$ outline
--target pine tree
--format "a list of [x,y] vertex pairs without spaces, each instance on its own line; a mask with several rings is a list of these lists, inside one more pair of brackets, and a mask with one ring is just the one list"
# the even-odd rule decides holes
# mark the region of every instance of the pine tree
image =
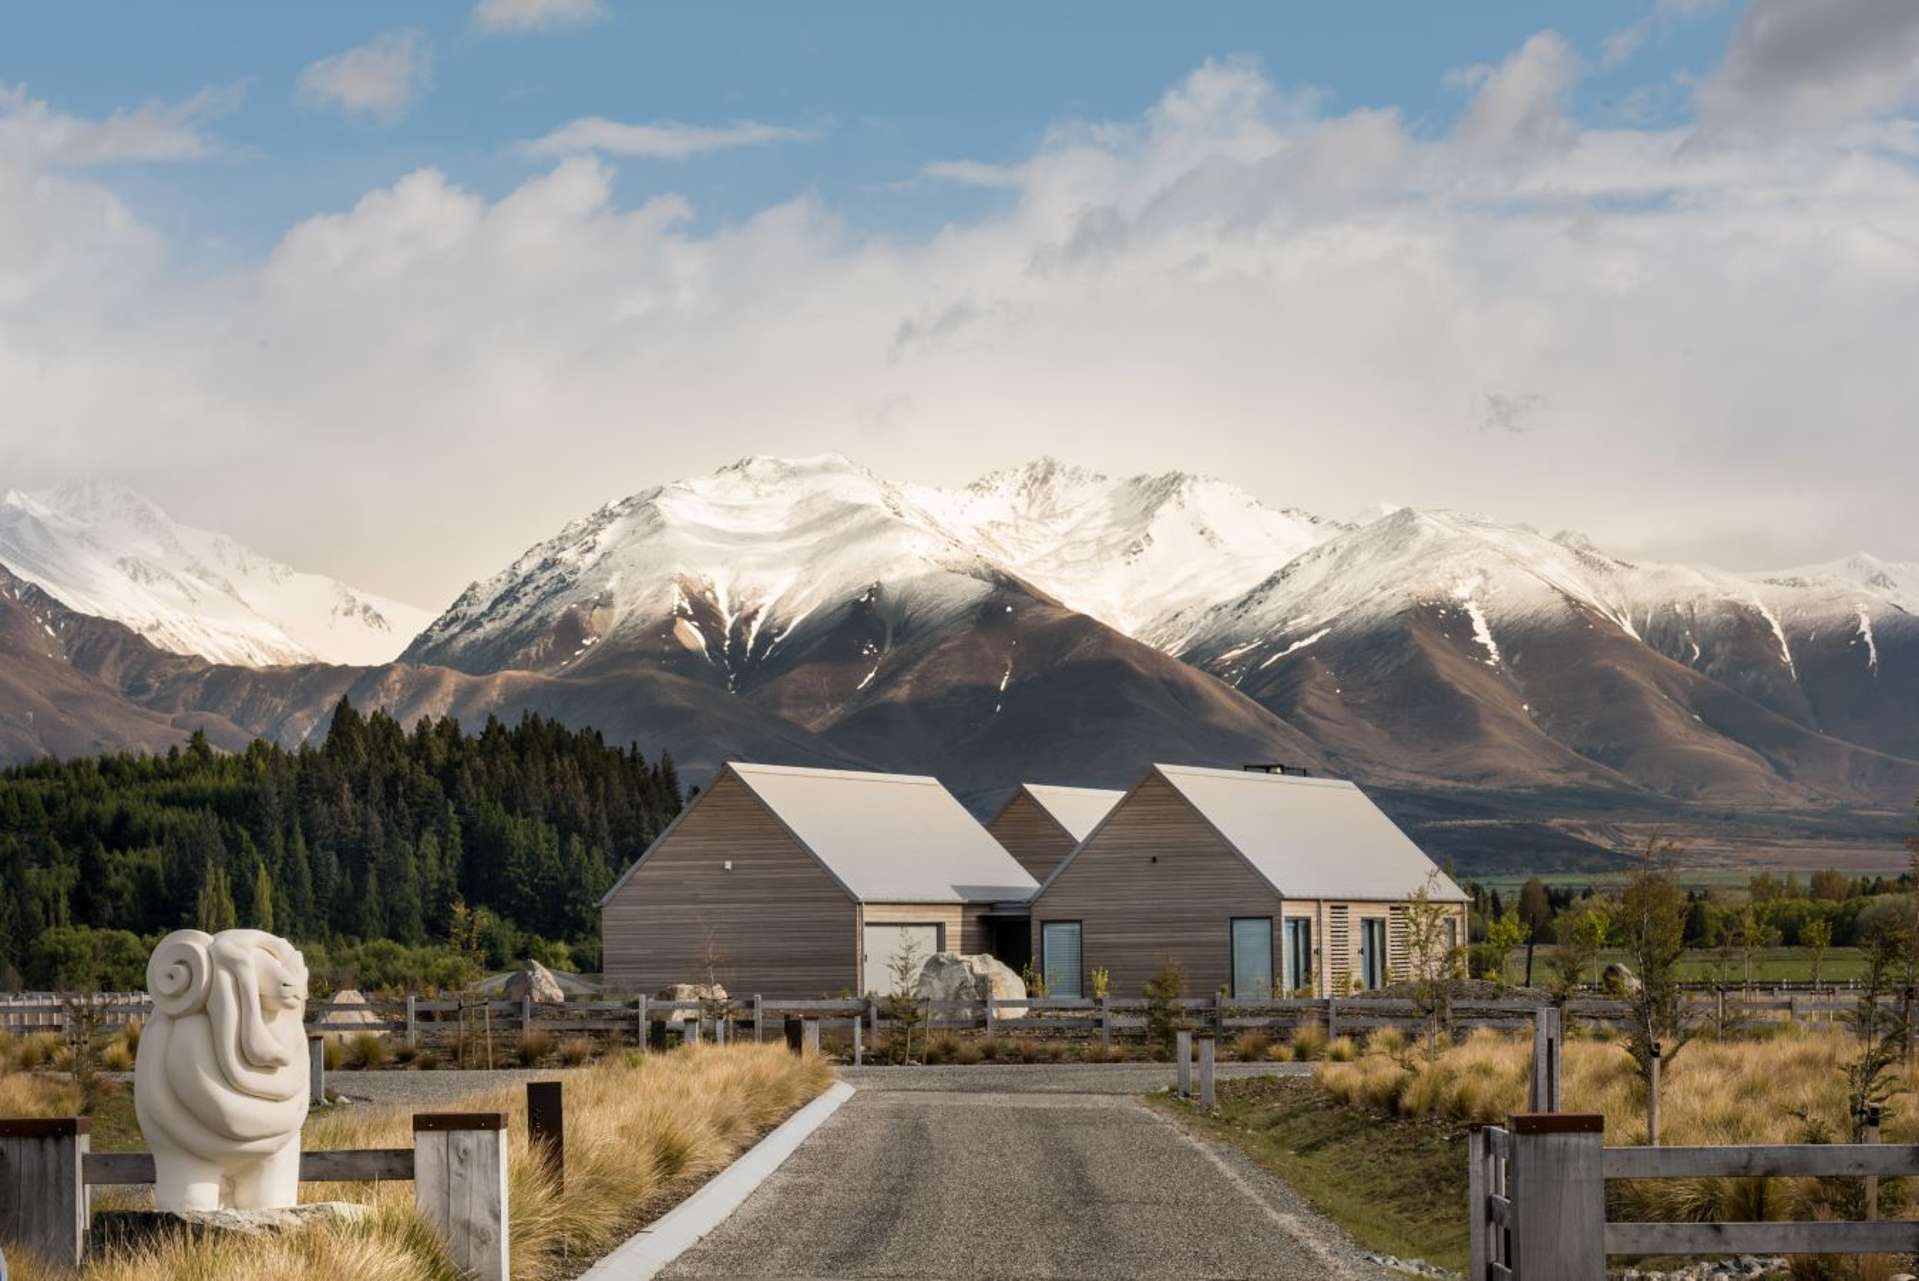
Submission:
[[271,881],[264,863],[257,863],[254,880],[250,923],[252,928],[269,932],[274,931],[274,914]]
[[230,882],[224,866],[209,861],[204,873],[200,890],[196,898],[194,918],[196,928],[211,934],[238,927],[237,913],[231,892]]

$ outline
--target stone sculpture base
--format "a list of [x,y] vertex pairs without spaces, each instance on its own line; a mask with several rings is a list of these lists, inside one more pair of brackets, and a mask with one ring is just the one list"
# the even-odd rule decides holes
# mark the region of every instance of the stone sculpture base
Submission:
[[128,1250],[182,1236],[197,1240],[225,1237],[253,1237],[299,1230],[319,1224],[351,1225],[371,1219],[374,1208],[363,1204],[333,1201],[301,1204],[293,1207],[256,1210],[225,1209],[204,1211],[114,1210],[94,1213],[91,1223],[91,1244],[93,1252]]

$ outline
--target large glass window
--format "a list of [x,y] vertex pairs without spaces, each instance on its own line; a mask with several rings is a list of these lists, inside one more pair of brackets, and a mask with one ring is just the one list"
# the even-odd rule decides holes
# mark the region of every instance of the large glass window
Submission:
[[1362,986],[1370,990],[1385,987],[1387,963],[1387,922],[1382,918],[1363,918],[1361,922],[1362,931],[1361,946],[1361,970]]
[[1041,927],[1042,957],[1042,972],[1050,997],[1082,997],[1082,928],[1080,922],[1044,922]]
[[1232,973],[1232,996],[1245,998],[1265,998],[1273,995],[1273,942],[1271,917],[1235,918],[1231,921]]
[[1285,985],[1288,992],[1312,987],[1314,983],[1311,918],[1289,918],[1284,921],[1285,953]]

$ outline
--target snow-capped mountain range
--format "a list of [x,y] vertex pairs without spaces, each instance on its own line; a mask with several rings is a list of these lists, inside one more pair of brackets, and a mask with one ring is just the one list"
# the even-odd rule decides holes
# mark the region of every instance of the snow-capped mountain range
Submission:
[[[324,728],[326,709],[343,693],[411,715],[549,714],[674,751],[692,775],[727,755],[934,772],[977,799],[1023,780],[1115,785],[1149,759],[1307,764],[1415,796],[1591,796],[1601,838],[1568,835],[1562,802],[1512,850],[1631,843],[1622,814],[1671,825],[1674,805],[1798,815],[1870,813],[1881,835],[1919,792],[1919,566],[1858,557],[1753,575],[1610,556],[1585,540],[1442,510],[1395,509],[1352,523],[1266,505],[1228,483],[1183,473],[1115,478],[1045,459],[952,490],[889,481],[839,456],[745,459],[709,475],[653,487],[590,512],[466,591],[430,624],[398,606],[252,555],[231,540],[176,524],[137,495],[93,485],[0,502],[0,564],[47,596],[11,625],[38,665],[60,662],[137,706],[127,716],[96,708],[100,742],[124,742],[151,722],[216,726],[224,743],[263,733],[294,741]],[[1428,835],[1470,860],[1492,827],[1448,818]],[[413,633],[398,661],[364,669],[230,667],[391,657]],[[178,661],[86,619],[120,620]],[[39,720],[18,742],[51,744]]]
[[162,649],[245,666],[322,662],[370,665],[391,660],[429,619],[426,611],[360,591],[323,575],[301,572],[248,549],[230,537],[179,523],[152,501],[127,488],[94,479],[39,492],[6,491],[0,498],[0,566],[47,591],[72,609],[124,623]]

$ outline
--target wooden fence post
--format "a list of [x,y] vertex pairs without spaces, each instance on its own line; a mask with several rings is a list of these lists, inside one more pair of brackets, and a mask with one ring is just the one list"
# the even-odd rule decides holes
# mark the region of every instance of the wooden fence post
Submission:
[[1603,1116],[1596,1114],[1521,1114],[1510,1119],[1511,1151],[1508,1193],[1513,1215],[1511,1274],[1517,1281],[1606,1281],[1605,1214],[1603,1163]]
[[405,1044],[410,1048],[417,1047],[417,996],[410,994],[406,996],[405,1009]]
[[810,1054],[816,1056],[820,1055],[820,1021],[815,1018],[803,1019],[802,1045],[802,1054]]
[[533,1001],[529,993],[522,996],[520,1000],[520,1031],[522,1038],[532,1029],[533,1021]]
[[1213,1019],[1215,1035],[1224,1036],[1227,1030],[1228,1008],[1228,998],[1223,994],[1216,994],[1214,998]]
[[1661,1047],[1659,1042],[1655,1041],[1649,1046],[1650,1054],[1648,1066],[1648,1130],[1649,1146],[1656,1147],[1660,1145],[1660,1101]]
[[1542,1006],[1535,1011],[1535,1020],[1529,1106],[1534,1113],[1551,1113],[1560,1111],[1562,1011],[1556,1006]]
[[1191,1073],[1192,1035],[1189,1030],[1181,1029],[1175,1031],[1176,1091],[1181,1098],[1191,1097]]
[[1475,1123],[1468,1128],[1468,1163],[1469,1267],[1467,1273],[1468,1281],[1484,1281],[1488,1274],[1487,1231],[1487,1172],[1488,1142],[1484,1125]]
[[[1880,1104],[1872,1104],[1867,1107],[1863,1138],[1865,1143],[1876,1144],[1880,1142],[1880,1130],[1882,1115]],[[1865,1180],[1865,1217],[1868,1221],[1877,1220],[1879,1216],[1879,1181],[1877,1176],[1868,1176]]]
[[[636,997],[636,1040],[643,1051],[653,1048],[648,1019],[648,998],[643,994]],[[664,1039],[662,1034],[660,1048],[664,1048]]]
[[862,1034],[863,1024],[861,1019],[856,1016],[851,1020],[852,1036],[852,1058],[853,1066],[858,1067],[863,1066],[863,1039]]
[[714,1019],[714,1042],[716,1046],[726,1046],[728,1039],[728,1021],[723,1015]]
[[477,1281],[507,1281],[509,1265],[507,1139],[504,1113],[422,1113],[414,1115],[416,1207],[447,1241],[449,1261]]
[[645,1044],[648,1051],[664,1053],[668,1048],[668,1028],[665,1019],[652,1019],[646,1025],[646,1033]]
[[1112,1042],[1111,1037],[1111,1021],[1110,998],[1102,995],[1098,1000],[1099,1011],[1098,1015],[1100,1040],[1102,1051],[1110,1051]]
[[88,1119],[82,1117],[0,1120],[0,1241],[29,1250],[59,1269],[78,1267],[82,1259],[88,1220],[87,1196],[81,1172],[90,1144]]
[[752,1000],[753,1033],[755,1044],[762,1043],[764,1038],[764,1007],[762,995],[755,993]]
[[981,1004],[982,1012],[982,1028],[986,1035],[993,1035],[995,1013],[990,979],[981,978],[981,984],[984,990]]
[[879,1031],[880,1011],[878,1002],[870,995],[865,998],[869,1037],[873,1040],[877,1049],[879,1037]]
[[309,1077],[310,1075],[309,1094],[310,1105],[317,1105],[325,1103],[325,1046],[324,1037],[319,1035],[308,1036]]
[[788,1014],[784,1021],[784,1034],[787,1047],[794,1055],[803,1054],[803,1021],[797,1014]]
[[1325,1000],[1325,1011],[1327,1038],[1329,1042],[1336,1039],[1338,1035],[1337,997],[1330,995]]
[[565,1180],[565,1154],[563,1084],[557,1081],[527,1082],[526,1095],[530,1146],[553,1170],[558,1185],[563,1189]]
[[1204,1111],[1211,1112],[1215,1107],[1215,1082],[1214,1078],[1216,1046],[1216,1037],[1210,1033],[1202,1033],[1197,1038],[1199,1089],[1199,1106]]
[[682,1045],[700,1045],[703,1035],[703,1015],[696,1009],[690,1019],[682,1020],[683,1037]]

